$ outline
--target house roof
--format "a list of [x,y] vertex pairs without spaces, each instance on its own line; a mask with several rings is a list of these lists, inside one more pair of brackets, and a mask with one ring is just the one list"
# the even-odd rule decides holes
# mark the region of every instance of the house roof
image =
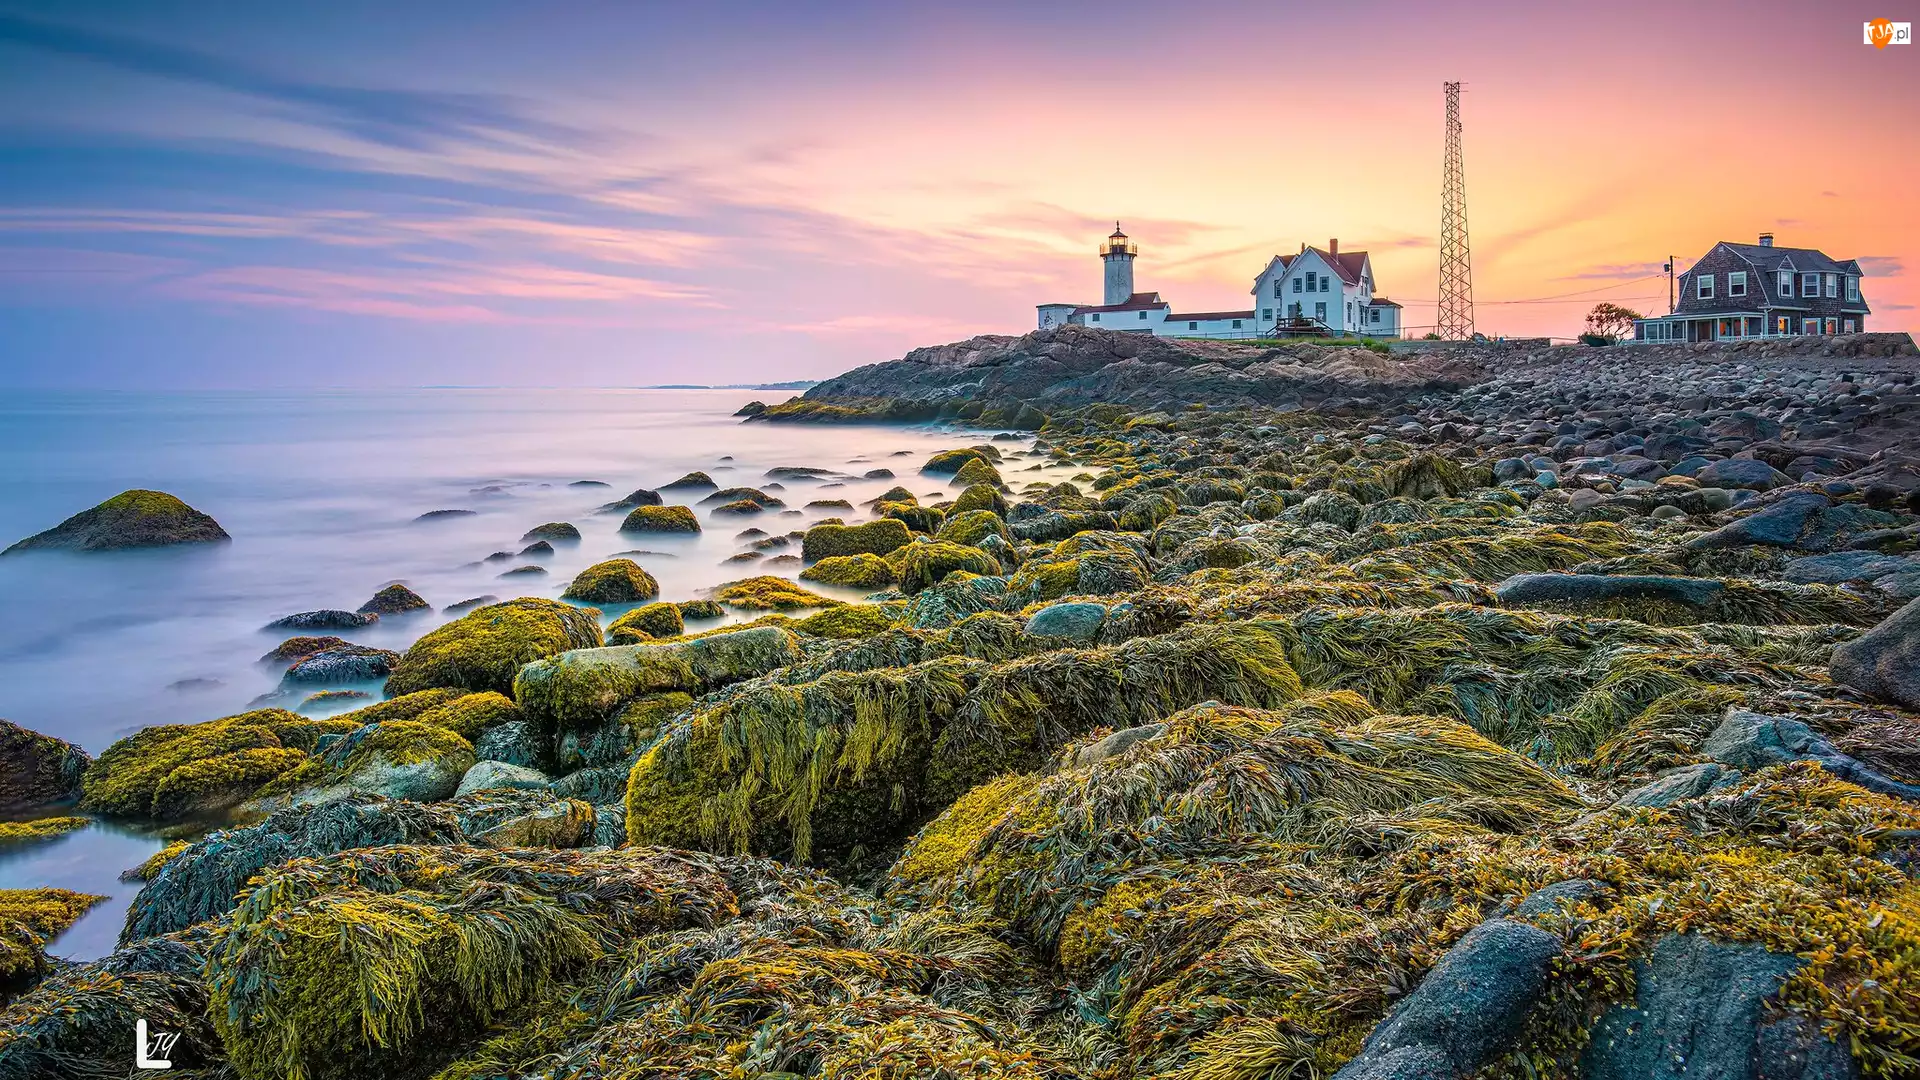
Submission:
[[[1347,285],[1357,285],[1368,264],[1368,251],[1342,251],[1337,256],[1324,249],[1309,246],[1302,254],[1309,250],[1316,254],[1340,276]],[[1255,278],[1256,282],[1277,264],[1284,270],[1290,268],[1297,255],[1276,255]]]
[[1237,319],[1250,319],[1255,316],[1252,310],[1245,311],[1235,311],[1171,314],[1167,316],[1167,321],[1203,321]]
[[1764,272],[1788,269],[1804,272],[1828,272],[1860,275],[1862,271],[1856,260],[1835,260],[1816,249],[1722,242],[1721,244]]
[[1170,307],[1167,301],[1162,300],[1157,292],[1132,293],[1126,301],[1119,304],[1077,307],[1073,313],[1077,315],[1082,314],[1131,311]]
[[1386,297],[1375,295],[1367,306],[1399,308],[1403,306]]

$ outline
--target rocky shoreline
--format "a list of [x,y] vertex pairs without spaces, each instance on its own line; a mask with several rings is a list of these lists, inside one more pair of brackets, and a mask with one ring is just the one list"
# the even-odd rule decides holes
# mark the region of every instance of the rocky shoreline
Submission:
[[[1640,349],[1451,348],[1390,357],[1369,349],[1169,342],[1072,327],[927,349],[827,381],[750,422],[952,418],[1038,434],[959,444],[868,505],[817,499],[805,531],[741,537],[800,572],[735,580],[706,598],[662,596],[642,553],[594,564],[555,599],[480,603],[396,653],[303,636],[270,653],[299,688],[378,668],[385,699],[325,718],[274,707],[138,732],[91,759],[56,740],[0,723],[0,799],[27,844],[79,811],[154,823],[224,818],[134,870],[145,883],[111,957],[67,966],[43,951],[90,899],[49,889],[0,894],[0,1078],[121,1074],[134,1019],[180,1035],[173,1060],[186,1075],[265,1077],[1273,1077],[1896,1077],[1914,1074],[1920,1046],[1920,355],[1903,335]],[[722,521],[783,510],[777,494],[681,479]],[[318,633],[425,604],[401,585],[352,612],[307,612],[287,632]],[[643,489],[616,506],[641,531],[699,529],[699,518]],[[526,538],[566,544],[571,526],[555,521]],[[757,618],[702,630],[724,606]],[[605,627],[588,603],[632,606]],[[907,484],[954,490],[924,503]]]

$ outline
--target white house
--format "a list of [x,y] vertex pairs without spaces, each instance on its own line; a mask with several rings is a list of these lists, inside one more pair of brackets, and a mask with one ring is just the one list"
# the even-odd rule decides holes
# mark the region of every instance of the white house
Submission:
[[1178,312],[1156,292],[1133,291],[1133,264],[1139,249],[1117,225],[1100,249],[1104,282],[1103,302],[1098,305],[1055,303],[1037,305],[1037,323],[1042,328],[1071,323],[1167,337],[1244,338],[1297,335],[1398,337],[1401,328],[1400,305],[1373,292],[1373,273],[1366,251],[1340,253],[1337,238],[1325,250],[1303,245],[1299,254],[1275,256],[1253,281],[1254,307],[1242,311]]

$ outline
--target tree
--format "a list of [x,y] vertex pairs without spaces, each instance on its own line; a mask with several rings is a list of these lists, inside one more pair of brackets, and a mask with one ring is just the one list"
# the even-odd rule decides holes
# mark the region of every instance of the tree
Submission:
[[1635,321],[1644,318],[1640,313],[1629,308],[1608,302],[1600,302],[1594,306],[1585,319],[1588,335],[1614,340],[1630,335]]

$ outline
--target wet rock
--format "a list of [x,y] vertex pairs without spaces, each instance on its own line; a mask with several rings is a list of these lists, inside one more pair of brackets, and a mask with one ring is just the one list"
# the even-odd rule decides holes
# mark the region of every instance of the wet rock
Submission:
[[1763,509],[1694,539],[1689,546],[1697,550],[1753,545],[1788,547],[1815,547],[1825,532],[1833,506],[1827,498],[1819,494],[1801,492],[1788,495]]
[[1097,639],[1107,616],[1107,609],[1101,604],[1089,602],[1065,602],[1050,605],[1035,613],[1026,623],[1025,632],[1036,637],[1046,637],[1076,642],[1091,642]]
[[595,614],[568,604],[540,598],[521,598],[477,609],[424,635],[404,653],[386,684],[386,693],[393,697],[435,687],[450,687],[474,691],[510,692],[516,672],[524,664],[576,648],[592,648],[601,644],[601,634]]
[[718,486],[706,472],[696,471],[687,474],[663,486],[660,490],[687,490],[710,489]]
[[528,565],[513,568],[496,576],[500,579],[546,576],[549,572],[544,567],[536,565]]
[[1920,599],[1908,603],[1865,634],[1834,649],[1830,665],[1833,679],[1876,698],[1920,710]]
[[475,835],[474,842],[482,846],[497,848],[575,848],[593,842],[595,815],[592,806],[584,801],[567,799],[510,818]]
[[1873,581],[1891,574],[1920,570],[1920,563],[1908,558],[1880,554],[1876,552],[1854,550],[1794,559],[1785,566],[1783,577],[1790,582],[1805,584],[1840,584],[1851,581]]
[[265,630],[332,630],[353,629],[370,625],[378,620],[380,615],[370,612],[351,612],[335,609],[327,609],[294,614],[283,617],[267,624]]
[[562,597],[590,603],[614,604],[635,603],[651,599],[659,594],[659,585],[652,575],[630,559],[614,559],[595,564],[580,572],[568,586]]
[[1697,933],[1662,937],[1649,956],[1634,963],[1634,1004],[1611,1009],[1595,1026],[1581,1061],[1582,1080],[1692,1080],[1703,1077],[1719,1080],[1842,1080],[1859,1074],[1849,1054],[1818,1035],[1817,1028],[1790,1014],[1781,1018],[1768,1007],[1784,980],[1803,964],[1798,958],[1768,951],[1763,945],[1720,943]]
[[1120,755],[1133,746],[1161,735],[1166,729],[1165,723],[1155,723],[1118,730],[1092,743],[1072,751],[1067,757],[1065,764],[1066,769],[1080,769]]
[[397,720],[367,724],[331,743],[297,767],[279,777],[249,800],[248,809],[269,811],[289,806],[309,806],[346,797],[380,796],[428,803],[453,796],[463,776],[477,762],[471,743],[448,729],[417,721]]
[[325,650],[350,644],[343,639],[333,636],[296,636],[285,640],[279,646],[260,657],[258,663],[277,664],[292,663]]
[[1838,778],[1878,793],[1911,801],[1920,801],[1920,786],[1895,781],[1836,749],[1827,739],[1812,730],[1805,722],[1789,717],[1769,715],[1730,707],[1717,727],[1700,746],[1701,755],[1743,771],[1810,759]]
[[404,583],[394,583],[383,587],[357,609],[356,613],[389,616],[430,609],[430,605]]
[[1361,1053],[1336,1074],[1336,1080],[1374,1080],[1398,1076],[1467,1077],[1509,1050],[1530,1009],[1547,987],[1553,961],[1561,951],[1558,938],[1526,923],[1494,918],[1474,928],[1441,958],[1410,995],[1367,1037]]
[[641,488],[634,491],[621,500],[605,504],[598,508],[600,512],[626,511],[641,506],[662,506],[662,499],[657,491]]
[[452,519],[476,516],[478,511],[467,509],[444,509],[426,512],[413,519],[422,523],[448,520]]
[[1522,606],[1532,603],[1588,603],[1627,599],[1663,600],[1702,609],[1712,606],[1725,593],[1725,586],[1719,581],[1701,578],[1658,576],[1540,573],[1515,575],[1503,582],[1495,592],[1502,605]]
[[521,541],[577,542],[581,541],[581,533],[577,527],[567,522],[549,522],[537,526],[531,529],[521,537]]
[[642,505],[633,509],[620,526],[620,532],[627,533],[695,534],[701,532],[701,527],[691,508],[679,505],[661,506]]
[[494,760],[482,760],[475,763],[462,777],[455,792],[456,797],[484,790],[501,788],[545,790],[551,779],[537,769]]
[[479,607],[498,602],[499,598],[490,594],[471,598],[451,604],[441,610],[445,613],[450,614],[463,613]]
[[286,670],[282,677],[284,687],[338,685],[359,682],[385,680],[401,656],[397,652],[343,642],[303,657]]
[[1702,484],[1727,488],[1764,491],[1791,483],[1793,479],[1761,460],[1731,458],[1711,463],[1694,475]]
[[12,813],[49,804],[71,801],[79,797],[81,776],[91,760],[85,752],[63,740],[36,732],[0,719],[0,813]]
[[538,729],[525,720],[513,720],[485,729],[474,739],[475,755],[482,762],[493,761],[537,769],[544,757]]
[[94,552],[146,547],[229,541],[230,537],[213,518],[193,508],[171,494],[143,489],[131,489],[69,518],[53,528],[16,542],[0,555],[33,550],[62,550]]
[[1717,762],[1702,762],[1666,771],[1654,780],[1625,794],[1614,805],[1618,807],[1646,807],[1663,809],[1676,802],[1700,796],[1738,782],[1742,774]]
[[556,550],[552,543],[543,539],[528,544],[518,552],[518,557],[533,558],[541,557],[555,554]]

